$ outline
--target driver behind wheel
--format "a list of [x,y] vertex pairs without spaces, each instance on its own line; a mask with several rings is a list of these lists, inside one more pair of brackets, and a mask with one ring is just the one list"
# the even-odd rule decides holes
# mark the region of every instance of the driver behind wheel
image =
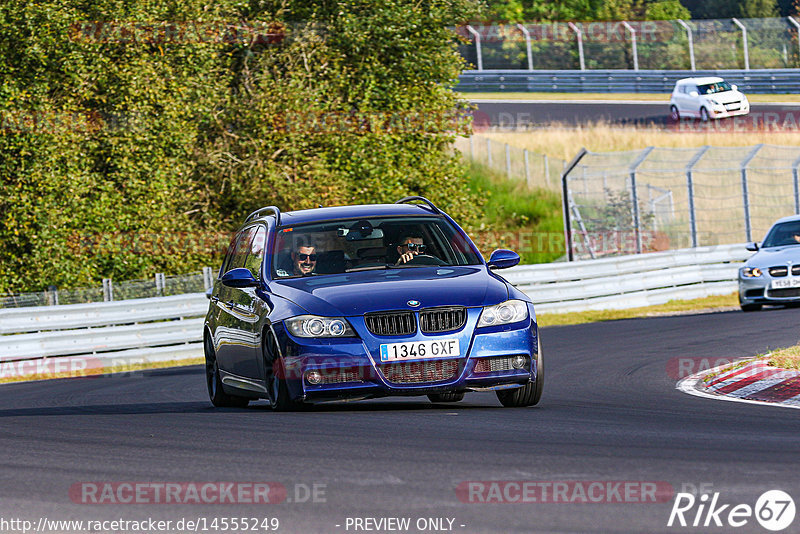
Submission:
[[409,263],[415,256],[426,253],[427,246],[425,245],[422,237],[418,235],[408,235],[401,240],[400,245],[397,246],[397,251],[400,256],[395,265]]

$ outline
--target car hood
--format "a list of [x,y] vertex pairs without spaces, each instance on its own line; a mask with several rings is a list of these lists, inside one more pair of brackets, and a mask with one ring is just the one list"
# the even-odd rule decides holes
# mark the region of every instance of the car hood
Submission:
[[[368,271],[298,278],[269,282],[270,291],[297,304],[312,314],[326,316],[353,316],[376,311],[417,309],[436,306],[457,305],[472,307],[496,304],[508,300],[508,288],[505,283],[482,266],[442,267],[422,267]],[[420,306],[412,307],[407,303],[412,300],[418,301]]]
[[720,103],[725,104],[742,101],[744,99],[744,95],[738,91],[727,91],[723,92],[706,95],[703,95],[705,98],[714,100]]
[[793,264],[800,264],[800,245],[792,245],[788,246],[773,247],[761,249],[747,260],[746,265],[750,267],[755,267],[764,268],[777,265],[785,265],[790,262]]

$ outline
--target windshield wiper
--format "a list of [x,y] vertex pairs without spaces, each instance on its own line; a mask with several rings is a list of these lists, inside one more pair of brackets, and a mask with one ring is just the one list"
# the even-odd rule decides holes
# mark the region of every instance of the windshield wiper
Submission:
[[365,271],[376,270],[383,270],[387,269],[387,266],[383,265],[384,266],[377,266],[358,267],[347,269],[345,271],[346,273],[353,272]]

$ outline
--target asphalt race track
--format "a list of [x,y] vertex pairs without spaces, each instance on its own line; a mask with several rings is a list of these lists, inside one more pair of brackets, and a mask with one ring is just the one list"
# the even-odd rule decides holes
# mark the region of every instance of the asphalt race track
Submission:
[[[668,125],[669,113],[669,97],[662,102],[582,101],[550,101],[486,100],[474,101],[478,108],[474,114],[476,127],[488,125],[495,127],[511,129],[521,127],[539,126],[555,122],[573,126],[599,122],[604,122],[619,125]],[[800,115],[800,105],[770,104],[751,104],[751,117],[759,117],[762,121],[764,115],[768,113],[777,114],[777,121],[781,124],[786,113],[792,113],[795,126]]]
[[[730,312],[641,319],[543,329],[542,336],[547,368],[547,384],[541,404],[534,408],[502,409],[492,393],[471,393],[460,404],[435,406],[417,397],[322,406],[309,413],[274,413],[262,402],[245,409],[213,409],[207,400],[201,367],[171,369],[100,378],[84,378],[0,386],[0,517],[56,520],[221,518],[240,517],[279,518],[279,532],[316,533],[356,532],[346,518],[411,517],[412,533],[419,518],[450,518],[455,532],[724,532],[732,529],[666,528],[676,491],[693,486],[720,493],[719,503],[753,505],[765,490],[781,489],[800,499],[800,410],[700,399],[675,390],[676,379],[667,370],[678,357],[742,357],[798,342],[799,309],[775,309],[757,313]],[[83,504],[69,489],[84,482],[278,482],[287,488],[289,503],[251,505]],[[670,490],[663,502],[463,503],[454,490],[466,481],[635,481],[667,483]],[[764,532],[753,517],[741,532]],[[307,496],[315,483],[318,502]],[[786,532],[798,532],[799,517]]]

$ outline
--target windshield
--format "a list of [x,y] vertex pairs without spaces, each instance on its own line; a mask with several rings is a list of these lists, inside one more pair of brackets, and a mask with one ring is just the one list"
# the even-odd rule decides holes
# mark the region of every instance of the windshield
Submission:
[[794,245],[800,244],[800,221],[795,221],[778,224],[772,227],[769,232],[762,245],[763,248],[772,247]]
[[341,220],[278,228],[273,251],[273,278],[277,279],[381,269],[398,269],[429,266],[460,266],[482,264],[480,257],[474,252],[471,245],[447,220],[441,217],[397,217]]
[[731,85],[725,81],[710,84],[700,85],[698,86],[698,90],[700,95],[705,95],[718,93],[732,90]]

